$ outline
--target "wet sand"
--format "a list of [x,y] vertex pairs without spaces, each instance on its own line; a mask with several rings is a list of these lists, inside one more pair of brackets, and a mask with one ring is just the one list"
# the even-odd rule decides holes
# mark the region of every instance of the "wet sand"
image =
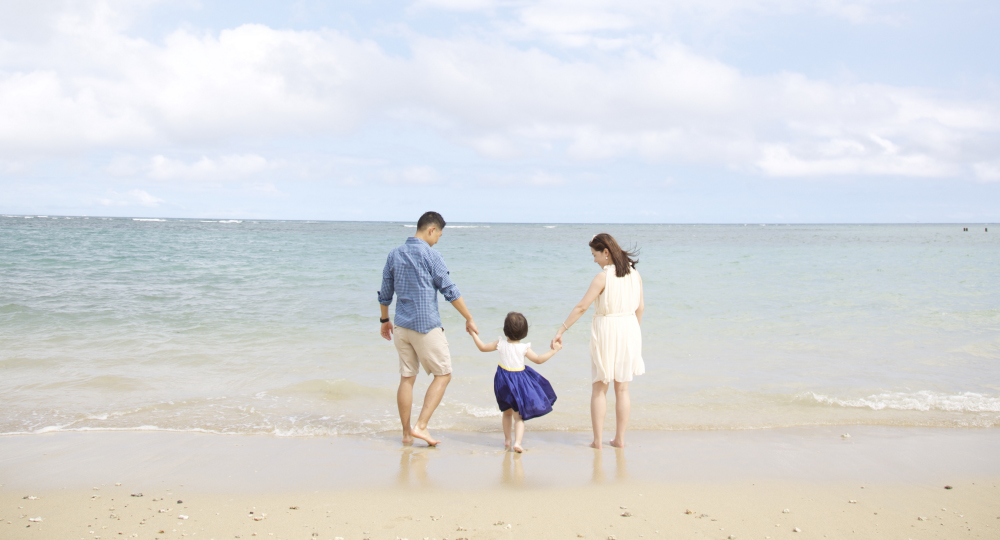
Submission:
[[440,432],[444,443],[439,448],[401,447],[390,437],[283,438],[159,432],[81,432],[0,437],[0,538],[266,538],[385,539],[534,538],[914,538],[1000,538],[1000,431],[865,427],[703,432],[634,432],[628,449],[586,449],[586,433],[528,432],[525,455],[503,452],[500,434]]

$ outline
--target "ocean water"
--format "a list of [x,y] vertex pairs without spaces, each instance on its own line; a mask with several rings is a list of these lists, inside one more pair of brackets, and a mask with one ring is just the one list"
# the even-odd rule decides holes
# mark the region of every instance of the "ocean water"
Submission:
[[[610,232],[623,243],[638,245],[647,306],[642,326],[647,373],[632,382],[632,428],[650,430],[753,429],[809,425],[869,425],[992,428],[1000,424],[1000,232],[959,225],[613,225],[450,224],[438,245],[486,340],[499,336],[506,311],[523,311],[532,327],[528,339],[541,351],[598,270],[586,244],[595,232]],[[376,292],[387,252],[414,232],[412,224],[0,216],[0,434],[77,430],[167,430],[293,436],[379,433],[399,429],[394,397],[399,367],[394,347],[379,337]],[[500,419],[491,390],[496,354],[478,352],[453,308],[442,301],[440,308],[453,355],[454,379],[431,425],[436,430],[500,431]],[[553,414],[529,422],[531,430],[589,430],[589,312],[566,336],[566,348],[539,369],[560,395]],[[430,377],[420,376],[420,396]]]

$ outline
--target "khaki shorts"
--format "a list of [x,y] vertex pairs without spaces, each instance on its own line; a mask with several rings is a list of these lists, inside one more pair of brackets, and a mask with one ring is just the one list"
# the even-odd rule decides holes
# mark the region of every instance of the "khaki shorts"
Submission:
[[401,376],[408,377],[416,376],[419,372],[419,367],[422,365],[428,374],[439,375],[449,375],[452,371],[450,352],[443,328],[436,328],[425,334],[404,327],[394,326],[394,343],[399,355],[400,369]]

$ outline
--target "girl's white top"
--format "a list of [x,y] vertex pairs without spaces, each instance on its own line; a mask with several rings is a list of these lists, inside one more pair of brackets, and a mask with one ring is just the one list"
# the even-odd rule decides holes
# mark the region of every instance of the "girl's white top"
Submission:
[[642,338],[639,324],[635,314],[640,302],[642,291],[640,275],[633,267],[628,275],[620,278],[616,276],[614,265],[605,266],[606,280],[604,289],[596,301],[592,327],[590,347],[592,362],[592,382],[631,381],[634,375],[642,375],[645,370],[642,355]]
[[499,366],[506,370],[511,371],[522,371],[525,367],[525,354],[531,343],[509,343],[505,337],[501,336],[498,341],[498,350],[500,354]]

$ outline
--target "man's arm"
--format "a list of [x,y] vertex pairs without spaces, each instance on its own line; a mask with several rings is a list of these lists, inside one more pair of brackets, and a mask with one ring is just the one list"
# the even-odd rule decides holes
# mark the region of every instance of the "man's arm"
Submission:
[[[393,324],[391,320],[385,322],[380,324],[380,333],[383,338],[391,341],[391,338],[393,330]],[[380,320],[389,319],[388,306],[386,305],[380,305],[380,309],[381,313]]]
[[466,320],[466,331],[471,334],[478,334],[478,329],[475,324],[471,314],[466,306],[463,298],[461,296],[450,303],[455,307],[455,308]]
[[449,272],[441,256],[432,250],[435,255],[432,259],[430,267],[435,288],[442,293],[446,301],[450,302],[466,320],[466,332],[478,334],[478,330],[456,284],[451,280]]
[[[391,303],[394,292],[394,284],[391,265],[392,256],[390,252],[383,270],[381,289],[378,292],[378,299],[380,306],[381,319],[389,319],[388,307]],[[391,320],[380,324],[380,335],[387,340],[391,340],[393,326]]]

